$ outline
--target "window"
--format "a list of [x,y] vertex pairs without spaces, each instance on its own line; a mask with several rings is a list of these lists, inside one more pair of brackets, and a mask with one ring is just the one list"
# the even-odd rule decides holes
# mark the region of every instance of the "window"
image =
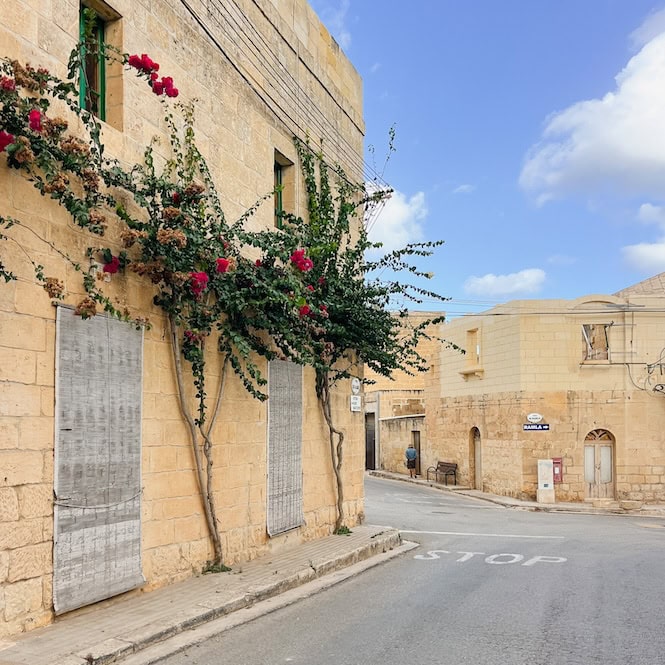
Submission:
[[82,51],[82,63],[80,81],[80,104],[82,108],[87,110],[102,120],[106,120],[105,95],[105,59],[104,54],[105,40],[105,23],[97,13],[92,9],[82,5],[79,17],[79,34]]
[[102,0],[82,0],[79,13],[79,38],[81,45],[80,93],[79,98],[80,106],[102,120],[121,130],[122,124],[122,64],[117,58],[109,60],[105,57],[111,51],[122,52],[122,28],[119,14]]
[[466,338],[465,359],[466,357],[465,368],[460,372],[465,379],[471,376],[476,376],[481,377],[484,372],[481,366],[481,351],[480,330],[477,328],[466,331]]
[[609,333],[610,324],[583,324],[582,331],[585,345],[584,356],[584,361],[599,360],[610,360]]
[[467,330],[467,338],[466,351],[467,365],[474,366],[480,365],[480,342],[478,329]]
[[274,225],[278,228],[283,228],[284,213],[293,212],[295,200],[293,163],[281,153],[275,150],[274,159]]

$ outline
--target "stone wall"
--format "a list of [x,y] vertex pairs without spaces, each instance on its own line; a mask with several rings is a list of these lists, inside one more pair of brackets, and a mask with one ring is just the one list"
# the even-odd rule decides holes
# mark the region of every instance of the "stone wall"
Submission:
[[[662,362],[662,313],[664,294],[632,296],[629,303],[614,296],[591,296],[574,301],[515,301],[480,315],[462,318],[444,326],[443,335],[464,347],[470,338],[477,341],[480,353],[473,359],[443,349],[427,376],[425,388],[427,459],[443,458],[459,463],[459,483],[501,495],[532,499],[537,495],[537,459],[563,458],[563,482],[554,484],[557,501],[592,501],[594,489],[585,478],[585,446],[591,445],[587,438],[594,432],[605,432],[611,447],[611,498],[652,502],[665,500],[665,442],[661,434],[665,425],[665,397],[658,388]],[[582,330],[583,323],[605,326],[610,349],[608,359],[585,360],[586,344]],[[543,427],[539,432],[528,428],[528,414],[540,414]],[[477,483],[476,450],[479,440],[481,476]]]
[[[273,188],[273,168],[276,151],[298,166],[292,136],[322,138],[327,159],[341,164],[353,178],[362,175],[362,88],[359,76],[304,0],[193,0],[187,5],[175,0],[113,0],[108,4],[90,0],[90,7],[114,11],[107,37],[126,53],[149,53],[161,66],[160,72],[174,77],[182,101],[195,100],[197,140],[216,180],[228,221],[232,221]],[[0,623],[0,637],[40,626],[52,620],[52,597],[55,309],[34,281],[31,263],[15,246],[3,241],[0,250],[8,268],[17,274],[18,281],[0,285]],[[212,553],[195,478],[193,456],[178,405],[171,353],[164,319],[152,303],[152,292],[133,274],[109,284],[109,292],[133,312],[149,316],[152,326],[144,338],[142,461],[143,478],[142,564],[148,590],[186,577],[199,570]],[[230,564],[253,558],[269,549],[329,534],[335,522],[335,493],[327,434],[314,393],[312,373],[305,371],[303,424],[304,526],[270,541],[266,534],[266,405],[250,398],[233,375],[227,384],[223,406],[214,432],[215,494],[226,562]],[[42,198],[0,155],[0,213],[26,221],[35,234],[17,226],[9,232],[49,274],[64,281],[70,303],[77,303],[82,293],[80,275],[64,264],[49,242],[76,256],[95,241],[72,225],[56,204]],[[64,75],[69,51],[77,41],[79,0],[4,0],[0,30],[0,54]],[[109,154],[129,163],[137,162],[154,135],[161,139],[157,150],[165,157],[168,149],[160,105],[142,80],[115,68],[108,80],[109,116],[101,131]],[[363,416],[348,411],[349,386],[345,382],[334,395],[334,413],[346,436],[344,466],[347,522],[351,527],[363,513]],[[305,213],[302,177],[292,178],[293,212]],[[270,201],[248,222],[257,228],[274,224]],[[117,229],[110,228],[107,243],[117,242]],[[212,371],[209,376],[212,386],[219,377]]]

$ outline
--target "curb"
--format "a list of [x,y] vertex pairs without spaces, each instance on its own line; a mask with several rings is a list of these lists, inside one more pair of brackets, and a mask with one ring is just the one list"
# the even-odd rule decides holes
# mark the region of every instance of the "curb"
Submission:
[[398,530],[389,528],[371,536],[371,541],[333,558],[323,558],[316,560],[311,560],[297,571],[273,583],[252,588],[238,597],[225,600],[215,607],[201,607],[200,612],[186,617],[175,618],[171,624],[150,626],[132,639],[110,638],[79,652],[54,661],[52,665],[107,665],[121,661],[130,656],[186,631],[210,622],[242,609],[249,608],[259,602],[272,598],[292,589],[326,576],[335,571],[348,567],[382,553],[398,548],[403,544]]

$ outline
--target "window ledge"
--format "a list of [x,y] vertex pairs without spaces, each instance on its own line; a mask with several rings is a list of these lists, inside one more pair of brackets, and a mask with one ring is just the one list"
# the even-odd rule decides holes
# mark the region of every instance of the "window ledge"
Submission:
[[611,365],[610,359],[604,359],[602,360],[584,360],[580,363],[580,367],[590,367],[607,366]]
[[484,373],[484,369],[480,366],[470,366],[459,371],[459,374],[463,376],[466,380],[471,376],[475,376],[481,379]]

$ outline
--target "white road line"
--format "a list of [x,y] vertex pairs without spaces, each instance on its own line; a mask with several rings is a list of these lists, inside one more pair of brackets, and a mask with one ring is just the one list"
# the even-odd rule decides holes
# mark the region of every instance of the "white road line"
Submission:
[[407,534],[441,535],[465,536],[486,537],[509,538],[540,539],[564,539],[564,536],[546,536],[532,535],[510,534],[484,533],[462,532],[432,531],[400,530],[400,533]]

